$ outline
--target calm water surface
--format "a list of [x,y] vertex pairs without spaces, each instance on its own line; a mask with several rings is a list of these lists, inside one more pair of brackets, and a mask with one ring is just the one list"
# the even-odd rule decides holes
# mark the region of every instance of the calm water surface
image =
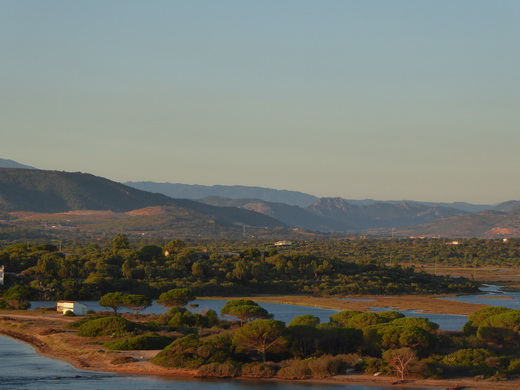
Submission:
[[[499,286],[489,285],[480,289],[484,292],[478,294],[461,296],[450,298],[437,298],[472,303],[481,303],[493,306],[501,306],[516,309],[520,309],[520,293],[516,293],[502,292]],[[318,307],[271,303],[259,302],[260,305],[273,315],[275,319],[288,323],[295,317],[300,315],[309,314],[319,317],[321,322],[328,322],[331,315],[337,313],[338,310],[319,308]],[[435,323],[439,324],[441,329],[449,331],[461,330],[463,326],[467,321],[467,316],[463,315],[453,315],[424,313],[419,310],[396,310],[408,317],[424,317]],[[198,307],[188,307],[189,310],[202,313],[210,309],[214,309],[218,314],[227,300],[198,299],[192,302]],[[154,302],[152,306],[141,313],[145,314],[160,314],[166,312],[166,308]],[[33,309],[41,307],[55,307],[56,302],[34,301],[30,303]],[[105,311],[108,309],[98,305],[97,301],[80,301],[88,306],[88,308],[97,311]],[[389,308],[371,308],[375,311],[395,310],[391,306],[391,298],[389,298]],[[514,299],[500,299],[505,296],[510,297]],[[356,300],[349,297],[348,300]],[[123,309],[122,312],[129,311]]]
[[500,286],[492,285],[486,285],[480,289],[484,292],[479,294],[462,296],[451,298],[438,298],[440,299],[453,300],[470,303],[481,303],[493,306],[507,307],[513,309],[520,309],[520,293],[516,292],[506,292],[502,291]]
[[289,383],[279,383],[270,381],[260,382],[234,380],[222,381],[196,380],[176,380],[153,377],[143,377],[111,374],[79,370],[65,362],[43,357],[37,354],[31,346],[21,342],[0,336],[0,390],[58,390],[62,389],[89,390],[100,390],[104,389],[117,390],[163,390],[167,389],[184,390],[333,390],[341,389],[352,390],[405,390],[395,386],[390,387],[347,385],[320,385]]

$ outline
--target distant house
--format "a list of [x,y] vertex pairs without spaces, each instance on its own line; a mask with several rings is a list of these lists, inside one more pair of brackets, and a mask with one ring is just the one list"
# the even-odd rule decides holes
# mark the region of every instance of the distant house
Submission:
[[1,266],[0,269],[0,285],[4,285],[4,266]]
[[57,304],[57,310],[58,312],[62,312],[64,314],[68,311],[70,311],[76,315],[86,315],[87,313],[87,306],[78,302],[72,301],[58,301]]
[[273,244],[276,246],[291,246],[292,244],[292,242],[288,241],[278,241]]

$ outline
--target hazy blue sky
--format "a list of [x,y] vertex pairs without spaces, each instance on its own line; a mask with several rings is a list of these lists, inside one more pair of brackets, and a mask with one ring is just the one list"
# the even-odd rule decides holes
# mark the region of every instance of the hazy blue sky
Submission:
[[195,184],[249,185],[303,191],[319,196],[491,203],[520,198],[520,1],[516,0],[357,0],[234,0],[138,1],[126,0],[52,1],[0,0],[0,117],[2,132],[0,157],[45,169],[87,172],[118,181],[153,181]]

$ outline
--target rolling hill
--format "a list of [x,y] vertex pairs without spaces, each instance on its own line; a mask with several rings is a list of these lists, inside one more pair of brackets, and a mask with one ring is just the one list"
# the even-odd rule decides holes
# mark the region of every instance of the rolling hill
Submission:
[[[401,236],[483,237],[507,237],[520,236],[520,201],[507,201],[488,210],[473,213],[456,208],[408,201],[397,202],[393,201],[381,202],[370,200],[350,201],[340,198],[317,198],[310,195],[296,192],[237,186],[211,186],[216,190],[238,197],[246,193],[258,193],[262,196],[287,199],[293,203],[309,204],[305,207],[257,198],[242,198],[206,197],[197,202],[191,199],[175,199],[160,193],[152,193],[89,174],[21,168],[17,162],[17,168],[0,168],[0,213],[4,222],[13,223],[17,221],[27,225],[28,217],[22,212],[30,212],[33,220],[44,226],[46,221],[59,225],[61,220],[76,221],[74,226],[87,225],[94,229],[113,229],[124,225],[129,229],[146,231],[159,230],[171,230],[203,234],[224,234],[225,229],[234,229],[234,234],[245,226],[261,228],[286,229],[295,228],[324,233],[345,232],[364,234],[389,235],[391,231]],[[467,209],[479,209],[486,206],[463,203],[453,203]],[[87,210],[108,211],[104,214],[96,212],[87,218],[88,213],[73,213]],[[205,193],[206,188],[199,191],[199,195]]]
[[306,209],[296,206],[289,205],[281,203],[269,202],[259,199],[232,199],[217,197],[208,197],[200,200],[201,202],[216,206],[220,206],[233,207],[250,210],[270,216],[282,222],[286,225],[313,231],[326,232],[346,231],[352,229],[348,225],[340,221],[333,220],[328,218],[317,215]]
[[474,237],[479,238],[499,238],[520,237],[520,209],[514,209],[510,211],[497,211],[493,210],[463,215],[449,217],[419,225],[406,227],[396,231],[396,234],[403,236],[447,237],[468,238]]
[[266,215],[247,210],[230,207],[217,207],[185,199],[173,199],[161,194],[155,194],[133,188],[99,177],[90,174],[53,171],[6,168],[0,168],[0,211],[6,212],[27,211],[42,213],[64,213],[80,210],[104,210],[119,213],[156,206],[165,206],[172,217],[196,224],[196,221],[210,221],[214,225],[230,226],[284,227],[284,224]]
[[455,215],[468,214],[461,210],[444,207],[434,206],[429,206],[414,202],[386,203],[376,203],[364,205],[354,205],[341,198],[322,198],[307,208],[307,209],[316,215],[324,217],[331,220],[337,221],[349,226],[354,229],[359,230],[388,227],[396,227],[419,224]]

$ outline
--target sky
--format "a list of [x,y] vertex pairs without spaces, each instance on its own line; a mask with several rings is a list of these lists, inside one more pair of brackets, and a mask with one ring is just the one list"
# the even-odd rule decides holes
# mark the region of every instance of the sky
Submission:
[[52,0],[0,0],[0,157],[43,169],[90,173],[116,181],[148,181],[211,185],[246,185],[300,191],[319,196],[338,196],[349,199],[408,200],[446,202],[461,201],[490,204],[520,198],[520,0],[192,0],[100,0],[78,1]]

